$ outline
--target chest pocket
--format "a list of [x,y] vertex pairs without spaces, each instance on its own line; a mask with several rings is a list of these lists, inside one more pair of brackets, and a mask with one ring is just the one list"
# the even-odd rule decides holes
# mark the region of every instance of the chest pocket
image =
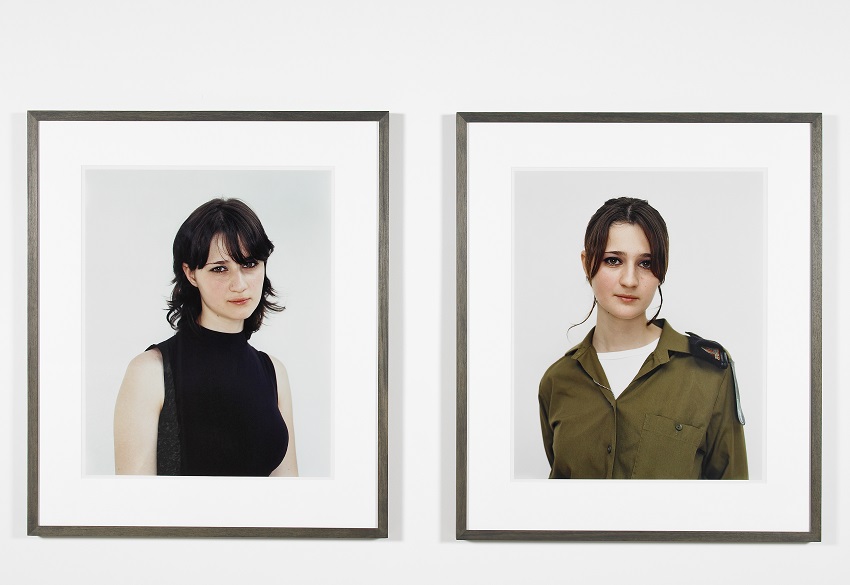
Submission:
[[703,454],[699,448],[704,436],[704,430],[663,416],[646,414],[632,474],[632,479],[700,479]]

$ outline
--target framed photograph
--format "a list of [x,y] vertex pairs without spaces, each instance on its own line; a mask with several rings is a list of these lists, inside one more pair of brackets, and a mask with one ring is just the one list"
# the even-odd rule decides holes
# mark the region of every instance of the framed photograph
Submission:
[[387,536],[388,112],[133,112],[29,111],[28,116],[29,240],[28,369],[29,383],[28,534],[42,536],[222,536],[381,538]]
[[819,541],[821,528],[821,114],[753,113],[462,113],[457,114],[457,539],[494,540],[663,541]]

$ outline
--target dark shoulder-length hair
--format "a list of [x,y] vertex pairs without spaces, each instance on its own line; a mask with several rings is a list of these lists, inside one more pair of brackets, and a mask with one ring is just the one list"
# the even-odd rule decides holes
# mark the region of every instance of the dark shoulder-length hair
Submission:
[[[183,270],[184,262],[193,271],[206,264],[213,239],[219,238],[223,251],[236,262],[242,264],[252,260],[267,262],[274,248],[257,216],[249,206],[237,199],[216,198],[195,209],[179,228],[173,243],[173,289],[168,305],[167,319],[173,329],[180,330],[186,327],[194,331],[198,330],[197,320],[201,312],[201,297],[198,289],[189,282]],[[253,313],[245,320],[243,330],[247,337],[259,329],[267,313],[281,311],[285,308],[272,301],[276,294],[266,273],[263,283],[261,301]]]
[[[589,282],[599,270],[603,260],[611,226],[617,224],[630,224],[639,226],[643,231],[650,245],[650,270],[659,281],[659,295],[663,304],[660,285],[664,282],[668,266],[669,250],[669,237],[666,224],[660,213],[645,200],[628,197],[608,199],[594,214],[589,221],[584,238],[584,270]],[[661,304],[658,310],[649,322],[653,323],[660,313]],[[586,321],[596,304],[596,299],[587,318],[582,322]]]

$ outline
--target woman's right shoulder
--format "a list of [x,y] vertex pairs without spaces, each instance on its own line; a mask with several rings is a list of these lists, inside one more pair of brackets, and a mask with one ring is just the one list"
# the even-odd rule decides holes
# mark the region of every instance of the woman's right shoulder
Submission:
[[565,374],[569,376],[569,370],[575,367],[576,362],[569,353],[561,357],[546,369],[542,376],[539,384],[539,388],[541,392],[545,389],[551,389],[554,379],[564,377]]
[[130,410],[144,410],[148,404],[153,409],[160,409],[164,401],[164,374],[162,355],[155,347],[136,356],[129,362],[121,385],[118,394],[117,409],[119,405],[133,405]]
[[142,353],[134,357],[129,363],[126,371],[125,378],[134,381],[141,382],[161,380],[163,375],[163,360],[162,355],[157,347],[153,347]]

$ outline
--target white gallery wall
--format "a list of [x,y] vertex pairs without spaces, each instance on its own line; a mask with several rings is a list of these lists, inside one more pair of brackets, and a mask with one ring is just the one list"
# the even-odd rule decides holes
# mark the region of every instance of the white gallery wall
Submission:
[[[400,583],[631,582],[756,583],[840,582],[848,577],[850,514],[845,500],[850,472],[850,407],[842,393],[850,384],[842,359],[850,351],[848,311],[843,301],[850,293],[847,185],[850,160],[841,146],[850,139],[849,5],[842,1],[611,1],[594,3],[566,0],[405,2],[397,0],[326,1],[244,0],[237,2],[155,0],[139,3],[0,0],[0,247],[7,252],[0,293],[0,529],[0,583],[26,583]],[[454,132],[456,111],[823,112],[823,542],[805,545],[456,542],[455,537],[455,165]],[[389,538],[375,541],[258,539],[68,539],[27,537],[26,111],[34,109],[87,110],[390,110],[390,283]],[[788,266],[788,279],[803,278],[804,267]],[[798,318],[800,307],[788,307],[788,319]],[[787,358],[805,367],[807,355]]]

